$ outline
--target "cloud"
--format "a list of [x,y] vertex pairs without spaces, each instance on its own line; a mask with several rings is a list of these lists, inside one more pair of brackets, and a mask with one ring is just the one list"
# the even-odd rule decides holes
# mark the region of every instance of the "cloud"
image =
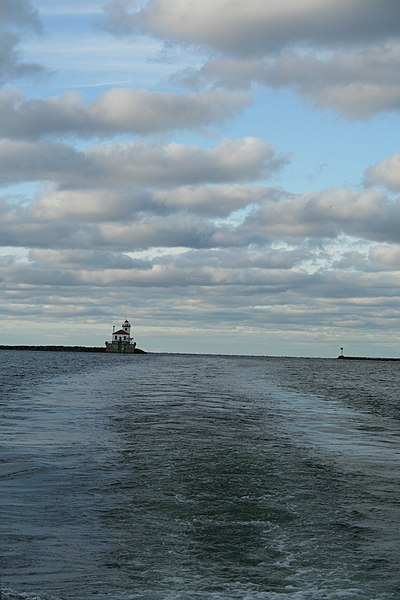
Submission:
[[30,204],[29,209],[30,217],[35,220],[48,221],[59,220],[80,223],[86,222],[91,223],[109,221],[118,221],[131,218],[135,213],[154,210],[157,205],[152,201],[150,192],[143,190],[127,190],[81,189],[60,189],[56,186],[46,186],[45,190],[40,193],[37,199]]
[[217,245],[214,236],[218,228],[209,221],[193,216],[177,213],[172,216],[162,217],[155,215],[136,219],[128,223],[110,224],[99,225],[98,238],[100,244],[106,247],[122,247],[128,249],[145,249],[156,247],[174,248],[178,247],[195,248],[209,248]]
[[47,222],[37,218],[33,218],[29,206],[22,206],[12,198],[0,198],[0,237],[3,247],[38,248],[89,248],[92,236],[90,228],[82,224],[76,224],[65,222],[61,219]]
[[250,103],[249,95],[243,93],[211,92],[204,92],[196,94],[183,94],[126,89],[111,89],[88,105],[82,105],[80,96],[75,93],[68,93],[58,97],[44,99],[25,99],[20,92],[13,90],[0,90],[0,136],[11,138],[36,139],[45,136],[72,134],[79,137],[116,135],[122,133],[145,135],[179,129],[202,128],[231,117]]
[[[279,323],[278,314],[282,316],[290,314],[303,329],[308,321],[312,323],[314,310],[320,313],[318,322],[325,323],[335,313],[338,327],[344,318],[343,305],[337,304],[337,299],[347,300],[346,312],[354,317],[369,305],[362,300],[372,298],[375,304],[379,298],[391,298],[398,293],[398,271],[363,271],[325,269],[312,274],[299,267],[299,257],[296,261],[295,252],[284,258],[284,252],[271,249],[267,252],[268,258],[258,262],[252,259],[252,251],[247,251],[247,260],[243,260],[243,253],[236,252],[239,262],[234,260],[235,253],[231,252],[230,260],[210,261],[210,250],[199,250],[195,252],[191,251],[178,257],[165,255],[162,259],[154,259],[146,264],[105,265],[99,269],[93,268],[83,252],[83,264],[77,266],[71,258],[71,251],[52,257],[40,251],[31,254],[29,263],[17,263],[4,269],[0,262],[0,276],[3,272],[7,285],[53,286],[61,288],[58,292],[54,289],[55,299],[60,292],[68,298],[68,287],[87,287],[93,301],[98,298],[105,302],[112,302],[112,298],[106,296],[108,287],[121,300],[132,296],[146,298],[156,312],[165,310],[165,294],[167,289],[170,306],[185,305],[187,300],[197,298],[199,304],[193,303],[196,312],[191,317],[202,321],[202,311],[212,319],[213,308],[220,310],[219,317],[231,322],[235,312],[237,321],[255,324],[270,315],[273,324],[275,312]],[[32,294],[40,295],[42,290],[32,287]],[[149,288],[158,288],[158,293],[149,292]],[[275,259],[281,256],[281,266]],[[49,305],[53,304],[46,294]],[[109,254],[105,253],[105,264]],[[383,302],[378,302],[380,310]]]
[[350,49],[326,54],[308,50],[299,51],[291,49],[274,56],[257,59],[214,58],[205,63],[198,72],[186,70],[178,77],[182,82],[191,85],[204,85],[207,81],[223,87],[238,88],[248,88],[255,82],[273,88],[291,88],[310,100],[317,108],[331,108],[351,119],[366,119],[379,112],[400,111],[400,78],[398,68],[400,57],[400,43],[392,43],[373,47]]
[[131,0],[116,0],[105,5],[103,17],[97,21],[98,25],[106,31],[115,35],[130,35],[138,30],[135,21],[135,14],[131,11],[132,5]]
[[18,51],[18,45],[20,41],[20,36],[14,32],[2,31],[0,29],[0,84],[18,78],[28,76],[34,76],[44,74],[46,71],[44,67],[37,63],[28,63],[20,61],[20,55]]
[[232,227],[223,223],[218,225],[208,219],[178,211],[169,215],[162,215],[147,213],[137,213],[124,220],[107,220],[95,222],[95,220],[63,220],[61,214],[55,219],[40,219],[37,209],[30,207],[25,208],[4,204],[1,210],[0,236],[4,246],[51,249],[93,249],[129,252],[140,250],[150,250],[157,247],[172,248],[211,248],[226,245],[244,245],[246,241],[235,235]]
[[32,29],[38,33],[41,31],[41,24],[36,11],[28,0],[2,0],[0,7],[0,84],[13,79],[22,77],[42,74],[46,72],[43,66],[37,63],[28,63],[21,60],[20,53],[18,49],[20,41],[19,30],[27,28]]
[[12,25],[20,27],[27,27],[32,28],[38,31],[42,29],[37,10],[32,5],[31,0],[2,0],[0,7],[0,26],[8,26]]
[[200,252],[190,250],[177,256],[174,260],[174,264],[185,269],[192,268],[201,268],[205,265],[214,269],[218,269],[250,272],[258,270],[263,271],[271,269],[284,270],[299,266],[305,261],[311,258],[314,250],[305,244],[302,248],[274,247],[266,243],[262,248],[252,247],[236,247],[204,249]]
[[32,249],[28,255],[31,261],[45,268],[57,269],[65,269],[82,270],[93,269],[107,270],[112,269],[147,269],[152,267],[150,261],[135,259],[123,253],[115,253],[98,250],[77,250],[73,249],[69,250],[39,249]]
[[128,142],[124,143],[92,146],[87,151],[79,151],[65,144],[53,142],[29,142],[4,139],[0,141],[0,182],[7,184],[25,181],[54,181],[64,185],[86,188],[105,186],[121,186],[131,184],[154,187],[159,186],[193,185],[201,183],[221,183],[245,181],[269,176],[283,167],[287,161],[287,157],[276,155],[274,147],[257,138],[249,138],[223,140],[214,147],[206,149],[174,143],[164,145]]
[[249,216],[243,226],[246,231],[253,232],[255,241],[257,232],[280,238],[289,241],[297,238],[334,239],[343,234],[369,240],[395,242],[400,241],[400,201],[393,201],[388,199],[380,192],[368,190],[360,192],[354,192],[344,189],[332,189],[317,193],[306,193],[298,196],[294,196],[277,201],[267,202],[255,209]]
[[36,143],[4,139],[0,141],[0,183],[5,184],[34,181],[74,181],[78,172],[81,178],[85,178],[85,172],[88,176],[92,166],[82,153],[66,145],[55,142],[42,142]]
[[376,270],[382,269],[382,268],[395,271],[399,271],[400,259],[400,244],[392,244],[390,245],[379,245],[372,248],[369,253],[369,258],[375,265]]
[[286,158],[275,155],[274,148],[258,138],[249,137],[235,140],[227,139],[220,142],[213,148],[204,150],[197,147],[173,143],[162,145],[138,143],[123,143],[110,146],[95,146],[85,154],[105,180],[125,182],[135,182],[136,184],[158,186],[193,185],[201,183],[221,183],[245,181],[266,177],[280,169],[286,162]]
[[154,247],[168,247],[207,248],[216,247],[222,244],[241,243],[240,239],[224,234],[232,228],[224,224],[216,225],[210,219],[179,211],[166,215],[148,212],[131,213],[129,217],[109,220],[99,204],[98,208],[97,223],[95,218],[88,219],[86,213],[80,216],[74,213],[74,219],[65,218],[69,211],[69,205],[46,212],[41,204],[37,207],[34,203],[25,207],[4,200],[0,205],[0,237],[4,246],[47,249],[51,250],[64,249],[93,249],[119,251],[149,250]]
[[173,3],[166,0],[150,0],[135,11],[129,2],[114,2],[108,6],[105,22],[109,24],[109,30],[121,33],[120,28],[125,28],[125,33],[140,30],[167,41],[200,48],[207,56],[198,72],[185,69],[172,79],[187,85],[215,85],[243,90],[256,83],[275,88],[291,88],[320,108],[330,108],[351,119],[366,119],[377,113],[400,110],[400,80],[398,66],[400,54],[399,32],[400,6],[397,0],[384,0],[378,4],[373,0],[310,0],[301,1],[287,0],[277,3],[252,0],[244,4],[236,0],[205,0],[201,3],[194,0],[179,0]]
[[[389,39],[398,35],[398,24],[400,17],[400,4],[395,0],[382,0],[379,4],[372,0],[304,0],[300,3],[296,0],[282,0],[278,3],[261,0],[250,0],[244,3],[239,0],[178,0],[172,3],[168,0],[151,0],[135,15],[135,23],[148,32],[166,39],[186,43],[206,46],[230,55],[243,56],[255,56],[276,51],[289,46],[309,44],[314,45],[368,43],[375,40]],[[126,17],[128,4],[123,2]],[[113,5],[122,7],[122,3],[113,3]]]
[[399,152],[371,167],[365,172],[365,180],[367,184],[381,184],[394,191],[400,191],[400,152]]
[[[247,257],[245,262],[248,268],[288,268],[296,264],[312,271],[336,262],[347,252],[346,262],[341,263],[343,268],[349,268],[351,240],[359,244],[388,243],[400,243],[400,201],[390,200],[376,190],[353,192],[343,189],[332,189],[321,192],[292,196],[278,190],[265,190],[255,201],[253,196],[244,194],[249,204],[241,206],[247,209],[241,219],[230,220],[231,206],[215,219],[218,210],[210,211],[207,206],[197,212],[185,209],[185,205],[172,202],[166,209],[154,200],[161,192],[156,189],[139,195],[93,190],[50,190],[26,206],[22,206],[11,199],[3,199],[0,212],[0,235],[4,245],[54,250],[61,249],[105,250],[115,252],[149,251],[153,248],[223,249],[233,248],[242,249],[251,248],[251,262]],[[228,253],[219,256],[220,266],[227,261]],[[229,187],[215,188],[217,199],[219,192],[226,193]],[[235,257],[238,269],[245,260]]]
[[205,185],[176,187],[172,189],[155,190],[153,196],[153,200],[159,203],[159,207],[164,207],[169,210],[174,209],[179,209],[210,216],[211,217],[225,217],[236,211],[247,208],[250,205],[256,204],[266,197],[275,194],[275,190],[253,185],[223,184],[214,186],[210,185]]
[[282,196],[282,191],[249,185],[228,184],[214,185],[201,185],[179,186],[171,188],[154,188],[118,189],[117,185],[112,189],[61,189],[54,185],[47,185],[30,205],[29,213],[33,219],[48,220],[59,220],[79,222],[90,222],[119,221],[131,218],[136,214],[153,213],[160,215],[166,215],[179,211],[211,217],[227,217],[236,211],[255,205],[267,197]]

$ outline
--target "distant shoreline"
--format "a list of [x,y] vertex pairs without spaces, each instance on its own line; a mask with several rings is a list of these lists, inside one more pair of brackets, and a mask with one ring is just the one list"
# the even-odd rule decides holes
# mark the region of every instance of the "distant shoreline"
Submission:
[[[73,346],[53,345],[39,345],[0,345],[0,350],[13,350],[36,351],[48,351],[71,352],[77,352],[106,353],[106,348],[100,347]],[[126,353],[127,354],[131,354],[135,353],[139,354],[143,354],[147,353],[139,348],[135,348],[134,352]]]
[[350,356],[340,355],[336,358],[343,360],[347,360],[376,361],[400,361],[400,358],[393,358],[387,357],[389,358],[381,357],[370,357]]

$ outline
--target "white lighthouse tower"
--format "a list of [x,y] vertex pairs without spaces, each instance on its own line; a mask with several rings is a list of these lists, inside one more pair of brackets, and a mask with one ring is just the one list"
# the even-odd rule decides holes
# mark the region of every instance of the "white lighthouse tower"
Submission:
[[128,335],[130,338],[131,323],[127,320],[126,319],[122,325],[122,328]]

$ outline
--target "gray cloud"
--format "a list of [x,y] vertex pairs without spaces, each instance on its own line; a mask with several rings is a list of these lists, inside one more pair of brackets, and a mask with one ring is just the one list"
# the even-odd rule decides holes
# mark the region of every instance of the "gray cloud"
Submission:
[[155,187],[160,186],[193,185],[201,183],[220,183],[244,181],[268,176],[280,169],[287,161],[286,157],[276,156],[274,148],[260,139],[249,137],[235,140],[224,140],[211,149],[201,149],[197,147],[174,143],[161,145],[129,142],[110,145],[98,145],[90,147],[86,152],[80,152],[65,144],[49,142],[29,142],[4,139],[0,141],[0,181],[4,184],[25,181],[56,181],[66,185],[85,188],[96,187],[103,185],[114,187],[132,184]]
[[31,250],[29,254],[30,260],[34,263],[40,265],[44,268],[81,270],[94,269],[106,270],[113,269],[123,269],[127,270],[134,269],[146,269],[151,268],[151,262],[147,260],[134,259],[123,253],[116,253],[98,250],[78,250],[72,249],[68,250],[42,249],[37,248]]
[[170,188],[145,189],[137,187],[133,189],[119,189],[117,184],[113,189],[61,189],[56,186],[48,185],[30,205],[29,211],[31,218],[43,220],[59,220],[81,222],[121,221],[131,218],[135,214],[153,213],[165,215],[178,211],[210,217],[226,217],[237,211],[258,203],[267,197],[282,196],[282,191],[249,185],[225,184],[218,185],[178,186]]
[[273,147],[258,138],[249,137],[235,140],[227,139],[220,142],[214,147],[206,150],[196,147],[174,143],[163,145],[136,143],[123,143],[110,146],[95,146],[85,154],[105,180],[132,182],[154,186],[165,185],[192,185],[202,183],[220,183],[246,181],[268,176],[280,169],[287,161],[286,157],[276,156]]
[[[171,351],[171,331],[180,332],[177,351],[185,350],[184,331],[201,331],[206,337],[217,328],[221,338],[227,332],[243,341],[248,336],[249,348],[257,352],[257,336],[268,337],[276,353],[274,333],[290,345],[291,353],[296,353],[294,344],[297,331],[303,344],[327,336],[330,344],[337,338],[341,344],[350,338],[352,343],[359,338],[365,340],[366,328],[385,339],[385,332],[382,328],[386,321],[392,322],[398,315],[398,271],[381,273],[366,259],[358,264],[351,260],[345,269],[322,268],[311,274],[301,265],[312,260],[316,250],[311,247],[275,248],[271,245],[264,248],[199,249],[177,254],[166,252],[147,261],[146,265],[135,265],[125,256],[120,262],[114,253],[96,251],[104,260],[104,265],[97,265],[93,250],[83,251],[81,263],[75,251],[32,251],[28,261],[9,261],[0,258],[0,275],[2,290],[8,302],[3,312],[11,319],[19,317],[22,310],[38,323],[72,319],[71,323],[104,323],[111,314],[133,314],[140,327],[135,336],[150,349],[153,342],[152,328],[156,322],[155,332],[158,340],[165,335],[168,340],[165,349]],[[258,349],[265,353],[264,341]],[[336,254],[340,250],[338,245],[331,251]]]
[[383,269],[393,270],[397,271],[399,269],[400,261],[400,244],[392,244],[390,245],[382,245],[376,246],[371,249],[369,253],[369,260],[373,262],[376,266],[376,270]]
[[41,32],[41,25],[37,12],[32,6],[31,2],[27,0],[2,0],[0,7],[0,83],[26,76],[39,75],[46,72],[43,66],[36,63],[24,62],[21,58],[18,46],[20,41],[19,29],[24,28],[30,28],[37,32]]
[[113,19],[109,18],[110,30],[117,29],[117,21],[130,32],[139,28],[164,40],[201,47],[212,56],[197,73],[185,70],[173,79],[191,85],[215,84],[243,90],[257,82],[269,87],[292,88],[321,108],[329,107],[352,119],[365,119],[378,112],[400,111],[400,82],[398,65],[400,53],[399,36],[400,6],[397,0],[384,0],[378,4],[375,0],[327,0],[323,2],[284,0],[278,4],[254,0],[246,4],[224,0],[213,1],[209,0],[171,3],[167,0],[150,0],[140,10],[134,11],[129,2],[112,2]]
[[28,63],[20,60],[20,54],[18,50],[18,46],[20,39],[19,34],[12,32],[0,30],[0,84],[10,80],[26,76],[31,76],[40,75],[46,72],[45,68],[41,65],[36,63]]
[[[204,0],[200,3],[195,0],[172,3],[168,0],[150,0],[140,11],[130,14],[131,23],[141,26],[144,30],[169,40],[212,47],[225,53],[237,55],[258,55],[281,49],[286,46],[310,44],[319,45],[364,43],[393,37],[399,35],[400,5],[396,0],[382,0],[379,4],[374,0],[326,0],[320,3],[313,0],[305,0],[300,3],[296,0],[281,0],[279,4],[255,0],[250,0],[244,4],[238,1],[220,0]],[[127,2],[113,2],[112,7],[120,9],[120,14],[124,21],[129,14]]]
[[394,191],[400,191],[400,152],[399,152],[384,160],[378,164],[371,167],[365,172],[365,180],[367,184],[381,184]]
[[400,111],[400,77],[398,67],[400,56],[400,43],[392,43],[373,47],[350,49],[328,53],[291,49],[270,57],[254,59],[219,57],[207,61],[199,71],[184,70],[176,79],[188,85],[203,85],[212,81],[215,85],[232,88],[249,88],[255,82],[274,88],[292,88],[320,108],[332,108],[350,119],[366,119],[378,112]]
[[248,95],[242,93],[208,92],[186,95],[174,93],[150,92],[143,90],[121,89],[111,89],[91,103],[84,107],[78,94],[70,93],[55,98],[26,100],[19,91],[7,90],[0,92],[0,136],[11,138],[38,138],[45,135],[73,134],[80,137],[115,135],[121,133],[131,133],[144,135],[177,129],[200,128],[232,116],[247,105],[250,100]]
[[0,206],[0,237],[3,246],[12,246],[55,250],[60,249],[111,250],[120,252],[147,249],[160,246],[165,247],[211,248],[219,245],[218,234],[225,229],[224,225],[218,226],[208,219],[180,212],[165,216],[154,214],[137,214],[128,219],[101,222],[67,221],[63,218],[63,210],[59,213],[58,218],[40,219],[40,212],[30,205],[25,208],[3,200]]
[[228,185],[205,185],[176,187],[172,189],[155,190],[153,196],[153,200],[159,203],[160,208],[164,206],[167,210],[179,209],[210,216],[211,217],[222,217],[227,216],[236,211],[247,208],[250,205],[257,204],[267,197],[273,197],[277,194],[281,195],[282,191],[260,187],[253,185],[245,185],[232,184]]
[[252,232],[259,232],[280,237],[287,240],[299,238],[336,238],[342,234],[353,236],[366,240],[400,242],[400,201],[389,200],[382,193],[370,190],[359,192],[351,192],[345,189],[333,189],[318,193],[309,193],[273,202],[267,202],[255,210],[247,219],[244,228]]
[[193,216],[177,213],[172,216],[165,217],[151,216],[136,219],[130,223],[107,224],[99,225],[98,238],[101,244],[107,247],[120,246],[130,249],[146,249],[159,246],[166,247],[208,248],[216,245],[214,237],[218,227],[206,220]]
[[56,186],[47,186],[45,190],[39,194],[37,199],[29,205],[29,214],[32,219],[47,221],[61,220],[67,222],[93,223],[107,221],[119,221],[131,218],[135,213],[142,212],[157,211],[157,204],[152,201],[151,192],[144,190],[119,190],[117,185],[115,189],[60,189]]
[[132,4],[131,0],[115,0],[105,5],[103,18],[97,21],[98,26],[115,35],[130,35],[138,30],[135,22],[135,13],[132,12]]
[[[77,172],[82,179],[94,168],[82,153],[64,144],[53,142],[43,142],[35,143],[2,139],[0,143],[0,183],[5,184],[33,181],[68,181],[75,180]],[[92,176],[96,174],[93,169]]]
[[[240,207],[245,210],[241,219],[230,220],[230,215],[235,203],[226,209],[222,219],[217,209],[212,214],[208,207],[208,198],[204,210],[192,211],[180,203],[171,203],[165,211],[154,199],[160,191],[145,192],[136,199],[134,195],[109,193],[93,190],[61,190],[54,189],[25,206],[10,199],[3,199],[0,212],[0,236],[4,245],[54,250],[61,249],[105,250],[115,252],[149,251],[156,247],[171,248],[215,249],[233,248],[242,249],[251,248],[251,254],[235,258],[238,270],[244,264],[249,268],[291,269],[295,264],[314,271],[324,265],[339,263],[341,239],[346,238],[347,259],[340,264],[347,269],[352,259],[357,267],[357,252],[350,254],[348,249],[352,239],[370,245],[374,243],[400,243],[400,201],[387,198],[382,192],[371,190],[353,192],[343,189],[332,189],[317,193],[306,193],[299,196],[291,196],[278,190],[266,190],[254,200],[254,196],[244,194],[248,202]],[[219,266],[228,265],[229,253],[219,255]],[[217,254],[208,254],[209,266],[217,260]],[[229,187],[222,186],[222,194],[227,193]],[[216,200],[221,191],[216,187]],[[115,200],[116,214],[112,213]]]
[[0,25],[5,26],[14,25],[20,27],[27,27],[32,28],[38,31],[41,31],[41,24],[39,19],[37,10],[32,5],[31,0],[2,0],[0,7]]
[[[4,270],[5,280],[10,283],[61,286],[66,289],[71,285],[86,286],[92,289],[118,287],[118,293],[125,294],[132,293],[132,288],[180,288],[178,299],[186,295],[190,298],[193,288],[198,289],[199,301],[204,292],[202,285],[211,288],[207,295],[208,301],[224,308],[235,306],[242,309],[244,297],[253,308],[280,306],[280,311],[287,312],[283,307],[288,304],[303,326],[307,307],[305,302],[329,304],[339,317],[340,309],[334,299],[355,297],[362,298],[393,297],[398,291],[398,271],[382,272],[326,269],[312,274],[303,269],[296,268],[298,261],[284,261],[281,267],[269,264],[275,252],[271,249],[268,253],[271,259],[256,264],[249,253],[246,261],[239,265],[235,264],[233,252],[229,262],[209,264],[210,250],[188,253],[183,260],[172,255],[161,260],[153,259],[152,264],[120,267],[114,265],[98,270],[86,267],[88,262],[77,269],[75,264],[68,265],[70,250],[67,259],[53,256],[54,261],[40,253],[31,255],[31,264],[17,263]],[[251,322],[255,316],[246,312]],[[298,312],[295,306],[303,306]],[[174,302],[173,293],[169,300]],[[0,264],[0,274],[4,266]]]

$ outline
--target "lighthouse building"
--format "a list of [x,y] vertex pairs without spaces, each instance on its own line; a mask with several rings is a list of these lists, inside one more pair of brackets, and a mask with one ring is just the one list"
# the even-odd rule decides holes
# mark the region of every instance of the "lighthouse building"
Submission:
[[111,342],[107,341],[105,343],[107,352],[130,353],[135,353],[136,343],[137,342],[133,342],[133,337],[131,337],[131,325],[129,321],[125,320],[117,331],[114,325],[113,327],[112,338]]

